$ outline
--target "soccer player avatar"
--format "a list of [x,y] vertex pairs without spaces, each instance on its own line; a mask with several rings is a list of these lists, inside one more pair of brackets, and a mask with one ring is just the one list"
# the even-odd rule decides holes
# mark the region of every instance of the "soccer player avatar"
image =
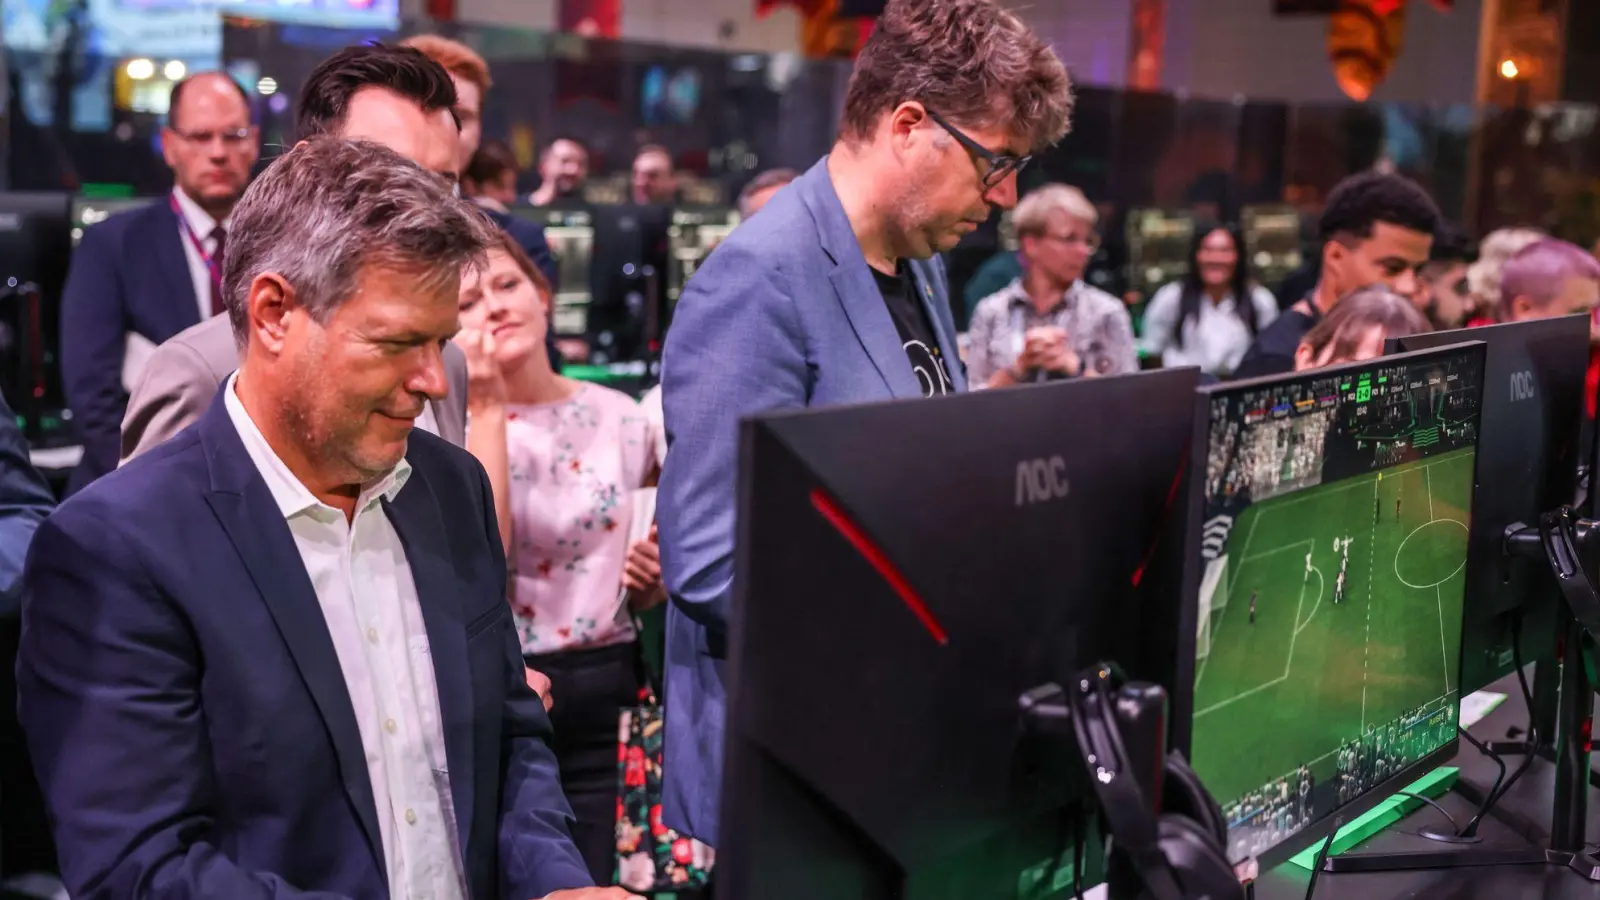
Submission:
[[1258,591],[1253,590],[1249,600],[1249,619],[1248,617],[1249,624],[1253,625],[1256,617],[1256,606]]
[[1342,569],[1336,577],[1336,587],[1333,602],[1336,605],[1343,601],[1345,591],[1346,575]]
[[1400,522],[1401,512],[1401,506],[1402,502],[1401,497],[1397,496],[1396,499],[1396,522]]
[[1312,568],[1312,553],[1309,549],[1306,558],[1305,572],[1303,581],[1308,583]]

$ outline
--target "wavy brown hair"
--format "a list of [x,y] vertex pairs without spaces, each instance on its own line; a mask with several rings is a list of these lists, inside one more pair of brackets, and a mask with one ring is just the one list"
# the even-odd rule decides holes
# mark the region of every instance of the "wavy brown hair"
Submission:
[[1016,16],[989,0],[891,0],[859,55],[849,84],[840,131],[845,140],[862,141],[871,136],[881,116],[905,101],[917,101],[959,126],[986,127],[1001,123],[1036,151],[1055,143],[1068,132],[1072,101],[1069,77],[1057,55]]

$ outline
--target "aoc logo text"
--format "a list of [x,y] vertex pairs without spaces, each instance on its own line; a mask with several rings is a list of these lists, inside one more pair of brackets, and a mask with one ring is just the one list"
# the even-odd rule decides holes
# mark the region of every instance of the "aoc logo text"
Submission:
[[1069,486],[1064,459],[1058,455],[1047,459],[1043,458],[1019,462],[1016,469],[1015,496],[1015,506],[1022,507],[1064,498],[1069,494]]
[[1513,372],[1510,378],[1510,399],[1512,403],[1533,399],[1535,395],[1534,378],[1532,371]]

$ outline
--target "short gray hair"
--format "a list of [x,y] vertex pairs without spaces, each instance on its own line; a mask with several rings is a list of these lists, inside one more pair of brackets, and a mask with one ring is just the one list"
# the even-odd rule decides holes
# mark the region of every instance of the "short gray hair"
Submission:
[[1098,212],[1079,188],[1059,183],[1051,183],[1040,187],[1028,193],[1018,204],[1013,215],[1013,225],[1018,235],[1041,235],[1049,229],[1049,216],[1058,211],[1081,221],[1093,228],[1098,219]]
[[457,197],[448,182],[380,144],[322,136],[300,144],[273,162],[249,187],[235,210],[224,261],[223,294],[236,340],[241,350],[248,342],[248,292],[255,277],[275,272],[295,290],[297,302],[321,323],[354,293],[359,272],[365,265],[390,265],[413,272],[423,284],[441,285],[459,277],[463,266],[481,261],[494,238],[493,225],[469,203]]
[[751,180],[740,192],[737,203],[741,217],[749,217],[748,207],[750,199],[756,194],[766,190],[783,187],[797,179],[800,175],[796,170],[787,168],[778,168],[764,171]]

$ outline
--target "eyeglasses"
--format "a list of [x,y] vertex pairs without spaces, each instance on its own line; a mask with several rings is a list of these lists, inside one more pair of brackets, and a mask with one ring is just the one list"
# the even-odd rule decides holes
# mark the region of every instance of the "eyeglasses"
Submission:
[[932,109],[925,110],[931,119],[961,144],[964,148],[988,165],[982,179],[985,188],[993,188],[1002,182],[1008,175],[1021,172],[1033,158],[1031,154],[1022,156],[1001,154],[986,148],[947,121]]
[[1056,241],[1065,245],[1080,244],[1092,254],[1097,251],[1100,245],[1100,236],[1093,231],[1083,234],[1068,234],[1064,235],[1045,232],[1039,235],[1046,239]]
[[219,138],[225,147],[232,148],[240,146],[253,138],[254,130],[250,126],[238,129],[223,131],[187,131],[175,128],[168,128],[175,134],[186,142],[200,146],[207,146]]

